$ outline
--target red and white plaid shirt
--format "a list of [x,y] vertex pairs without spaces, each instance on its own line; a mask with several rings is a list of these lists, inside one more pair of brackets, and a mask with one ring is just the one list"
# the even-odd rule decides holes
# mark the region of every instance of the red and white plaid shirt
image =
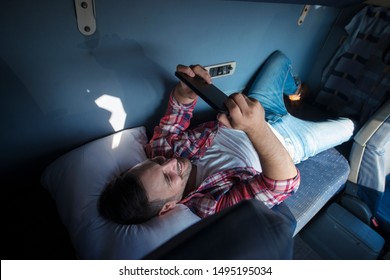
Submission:
[[[286,199],[292,192],[297,190],[300,182],[300,175],[297,169],[298,175],[294,178],[286,180],[273,180],[268,178],[251,167],[238,167],[216,173],[206,178],[197,189],[185,197],[181,202],[189,207],[194,213],[203,218],[236,204],[242,200],[255,198],[263,202],[270,208]],[[190,122],[194,108],[196,104],[196,100],[192,103],[187,105],[183,105],[177,102],[171,93],[166,114],[160,121],[159,126],[155,127],[153,137],[145,147],[146,154],[150,158],[158,156],[163,156],[167,158],[176,157],[184,157],[196,163],[196,160],[203,156],[212,142],[218,130],[219,123],[216,121],[206,122],[192,129],[189,129]]]

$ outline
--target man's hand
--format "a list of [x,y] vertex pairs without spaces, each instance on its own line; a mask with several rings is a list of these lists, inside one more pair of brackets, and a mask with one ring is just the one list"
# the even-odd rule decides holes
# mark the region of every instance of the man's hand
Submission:
[[289,154],[267,124],[265,120],[265,114],[264,109],[260,103],[256,100],[248,97],[242,94],[234,94],[228,98],[228,99],[225,103],[229,111],[229,117],[225,114],[219,114],[218,119],[222,124],[235,129],[239,129],[245,132],[252,143],[259,156],[263,172],[266,177],[276,180],[282,180],[294,178],[297,174],[297,171]]
[[225,101],[225,105],[226,105],[229,111],[229,116],[222,114],[218,115],[218,120],[223,124],[228,127],[241,130],[245,132],[250,136],[254,136],[257,134],[261,134],[266,124],[265,119],[265,115],[264,110],[262,106],[256,99],[250,98],[245,95],[238,93],[232,95]]
[[[187,104],[191,103],[197,98],[197,94],[192,91],[189,87],[182,82],[180,81],[177,85],[174,90],[174,96],[177,101],[182,104]],[[191,77],[194,77],[195,75],[199,76],[204,79],[207,83],[211,84],[211,77],[206,69],[199,65],[189,66],[187,66],[179,64],[176,68],[176,71],[183,73]]]

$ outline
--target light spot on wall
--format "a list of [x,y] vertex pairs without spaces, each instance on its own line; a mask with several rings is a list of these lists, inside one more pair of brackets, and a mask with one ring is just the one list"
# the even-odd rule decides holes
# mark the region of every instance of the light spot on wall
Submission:
[[[125,122],[127,115],[124,109],[121,99],[117,97],[105,94],[94,100],[98,107],[99,107],[110,112],[111,114],[109,121],[115,132],[124,129]],[[119,133],[114,135],[114,137],[112,145],[112,149],[115,149],[119,145],[121,137],[121,133]]]

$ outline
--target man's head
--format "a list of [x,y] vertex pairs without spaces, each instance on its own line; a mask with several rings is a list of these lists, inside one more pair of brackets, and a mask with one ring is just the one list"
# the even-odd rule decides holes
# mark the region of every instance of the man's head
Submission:
[[110,183],[105,189],[102,194],[99,201],[99,212],[106,218],[122,224],[131,224],[144,222],[157,215],[163,214],[175,207],[177,203],[181,200],[191,172],[192,166],[189,160],[184,158],[177,158],[167,159],[163,157],[157,157],[150,160],[147,160],[124,172]]

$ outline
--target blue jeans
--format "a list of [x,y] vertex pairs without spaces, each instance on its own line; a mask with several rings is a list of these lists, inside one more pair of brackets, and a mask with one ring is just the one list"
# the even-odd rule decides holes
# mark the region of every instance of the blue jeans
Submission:
[[314,122],[302,120],[295,117],[288,113],[283,100],[283,94],[289,95],[295,93],[299,85],[298,79],[293,75],[291,63],[290,59],[280,51],[276,51],[267,59],[260,71],[256,79],[248,92],[248,96],[257,99],[264,106],[266,120],[275,130],[281,134],[285,141],[286,145],[291,145],[294,151],[292,156],[294,163],[298,163],[323,151],[347,141],[352,137],[354,129],[354,124],[350,119],[344,118],[339,118],[335,120],[328,120],[321,122]]

